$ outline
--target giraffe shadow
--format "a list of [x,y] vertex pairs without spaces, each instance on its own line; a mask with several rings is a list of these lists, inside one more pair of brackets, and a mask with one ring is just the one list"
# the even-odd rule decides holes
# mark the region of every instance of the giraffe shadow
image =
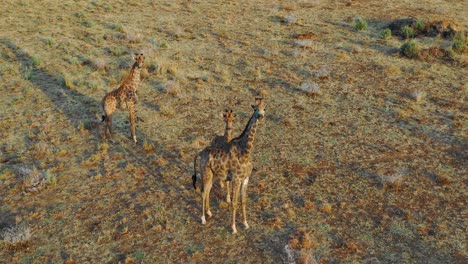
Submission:
[[[63,115],[72,123],[75,128],[82,124],[89,124],[84,126],[94,138],[93,142],[98,149],[98,144],[102,142],[102,138],[99,132],[103,127],[100,120],[89,109],[100,107],[101,102],[76,90],[66,88],[61,75],[57,74],[53,74],[35,65],[31,56],[22,53],[20,48],[8,39],[0,39],[0,44],[10,50],[15,57],[7,59],[16,61],[20,63],[22,68],[28,67],[31,71],[31,76],[29,80],[33,85],[42,91],[50,100],[54,104],[55,110]],[[175,193],[177,201],[182,201],[191,207],[197,207],[198,203],[183,193],[180,185],[175,186],[168,180],[161,176],[162,167],[152,167],[145,158],[140,145],[136,147],[127,135],[127,141],[114,141],[113,145],[117,151],[123,152],[127,158],[131,157],[129,162],[134,162],[153,175],[154,179],[159,187],[165,190],[171,190]],[[156,147],[153,153],[161,158],[172,161],[181,171],[185,172],[187,181],[184,185],[185,189],[190,189],[191,183],[191,177],[188,171],[190,167],[180,158],[178,149],[167,150],[160,147]],[[137,134],[140,139],[144,138],[146,142],[153,144],[154,146],[160,146],[160,145],[138,129]],[[101,163],[98,170],[105,175],[104,163]],[[183,209],[186,207],[180,207],[195,218],[191,210]],[[84,155],[89,157],[94,154],[90,151]],[[86,157],[80,157],[81,160]],[[154,109],[159,108],[155,106]]]

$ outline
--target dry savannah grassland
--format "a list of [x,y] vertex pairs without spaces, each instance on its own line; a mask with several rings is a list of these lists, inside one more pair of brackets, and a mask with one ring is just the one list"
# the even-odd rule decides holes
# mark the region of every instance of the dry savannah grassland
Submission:
[[[467,263],[467,92],[467,0],[381,1],[362,0],[310,1],[161,0],[97,1],[4,0],[0,8],[0,128],[0,263],[395,263]],[[252,112],[251,105],[255,96],[263,96],[267,102],[266,119],[259,125],[252,158],[255,168],[250,180],[248,195],[248,218],[251,229],[245,230],[239,220],[237,235],[231,235],[229,206],[224,200],[224,192],[216,181],[211,197],[214,216],[201,226],[201,195],[191,187],[194,155],[225,130],[221,113],[230,107],[235,111],[234,135],[240,135]],[[127,112],[119,110],[114,117],[115,143],[102,139],[101,100],[105,93],[116,88],[130,70],[133,52],[144,52],[146,59],[138,94],[137,114],[142,120],[137,126],[138,145],[131,140]]]

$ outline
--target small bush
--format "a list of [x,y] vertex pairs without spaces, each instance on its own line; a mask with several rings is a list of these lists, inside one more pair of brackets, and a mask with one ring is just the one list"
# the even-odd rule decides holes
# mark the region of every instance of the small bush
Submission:
[[318,83],[314,82],[305,82],[301,84],[300,90],[301,90],[308,94],[308,95],[315,96],[320,94],[320,87]]
[[303,48],[310,48],[314,47],[315,43],[314,41],[307,39],[298,39],[300,40],[295,40],[294,42],[294,46],[300,47]]
[[387,40],[391,38],[392,34],[391,29],[389,28],[387,28],[383,30],[380,34],[380,38],[384,40]]
[[31,239],[32,235],[32,232],[28,224],[21,224],[16,226],[8,228],[2,232],[2,238],[4,243],[8,246],[13,248],[22,247],[26,245]]
[[354,24],[354,28],[359,31],[366,30],[368,26],[367,20],[366,22],[363,18],[359,17],[355,19]]
[[465,35],[461,32],[458,32],[454,37],[454,41],[452,45],[452,48],[455,52],[460,54],[464,53],[467,44]]
[[45,187],[45,177],[34,167],[32,170],[22,167],[18,170],[19,176],[18,174],[19,181],[23,183],[22,184],[23,190],[27,193],[34,193],[38,192]]
[[402,27],[401,32],[402,30],[402,35],[405,39],[412,38],[415,36],[415,32],[413,28],[407,25],[407,26]]
[[423,20],[418,19],[415,23],[415,26],[418,32],[419,33],[423,32],[425,30],[426,24]]
[[95,26],[95,23],[94,23],[90,21],[83,21],[82,24],[83,25],[88,28],[91,28]]
[[400,49],[401,54],[409,58],[415,58],[419,56],[420,49],[419,48],[417,44],[414,40],[410,40],[403,44]]
[[292,23],[296,23],[297,19],[295,16],[291,15],[288,16],[281,20],[285,23],[289,23],[288,24]]

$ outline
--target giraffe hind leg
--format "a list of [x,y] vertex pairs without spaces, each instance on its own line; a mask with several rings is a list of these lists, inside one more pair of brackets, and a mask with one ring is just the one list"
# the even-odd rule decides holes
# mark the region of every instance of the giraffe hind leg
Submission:
[[136,119],[135,110],[133,102],[131,103],[129,103],[129,115],[131,130],[131,134],[133,141],[134,139],[135,144],[137,143],[136,132]]

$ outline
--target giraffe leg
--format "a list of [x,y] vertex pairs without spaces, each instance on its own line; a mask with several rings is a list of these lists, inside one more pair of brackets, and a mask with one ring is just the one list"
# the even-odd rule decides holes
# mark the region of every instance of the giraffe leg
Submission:
[[205,210],[208,210],[208,215],[211,216],[211,212],[209,210],[209,190],[211,189],[212,183],[213,175],[212,171],[208,168],[206,167],[202,167],[201,176],[202,174],[202,185],[203,183],[202,192],[202,213],[201,220],[203,225],[207,224],[206,223],[205,214]]
[[244,226],[247,230],[249,227],[249,226],[247,222],[246,212],[247,194],[247,189],[249,178],[249,176],[247,176],[244,180],[242,184],[241,195],[242,216]]
[[112,120],[113,116],[114,115],[110,114],[105,117],[106,119],[105,118],[106,126],[106,134],[108,131],[111,140],[113,140],[112,125]]
[[131,135],[135,143],[137,143],[136,132],[136,123],[135,110],[133,102],[129,103],[128,102],[129,111],[129,115],[131,130]]
[[237,203],[238,203],[240,187],[241,187],[240,181],[237,180],[237,177],[234,177],[233,186],[233,192],[232,211],[232,221],[231,225],[232,229],[232,234],[236,234],[237,233],[236,224],[236,219],[235,221],[236,215]]
[[227,194],[226,197],[226,201],[229,205],[231,202],[231,181],[227,180],[226,183]]
[[241,194],[241,203],[242,207],[243,223],[245,228],[248,229],[249,227],[248,223],[247,222],[246,208],[247,200],[247,188],[249,180],[249,178],[252,172],[253,168],[253,165],[250,161],[246,168],[246,173],[244,181],[243,179]]

